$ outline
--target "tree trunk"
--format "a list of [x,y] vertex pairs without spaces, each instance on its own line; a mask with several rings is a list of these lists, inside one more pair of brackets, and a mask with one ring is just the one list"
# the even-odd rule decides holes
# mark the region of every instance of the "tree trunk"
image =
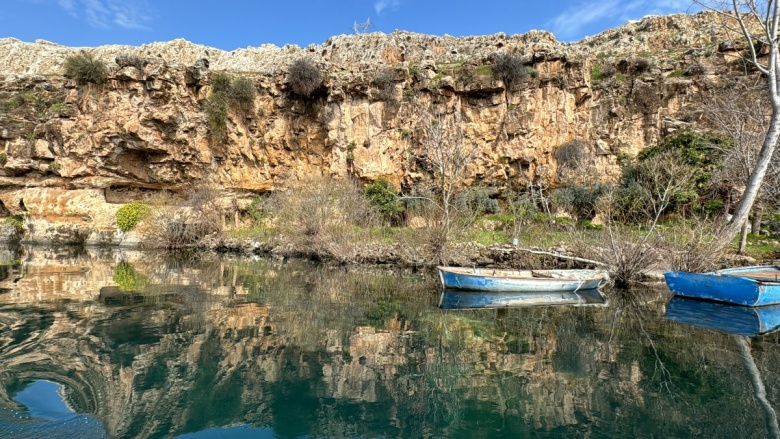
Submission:
[[745,221],[742,226],[738,251],[738,254],[744,254],[745,252],[747,239],[748,229],[748,223],[749,222]]
[[755,235],[760,235],[761,231],[761,222],[763,214],[763,206],[759,204],[754,209],[751,229],[751,233]]
[[738,205],[731,219],[723,228],[720,235],[722,244],[725,247],[731,240],[740,231],[743,224],[746,221],[756,199],[766,173],[773,156],[780,132],[780,112],[774,104],[773,106],[770,126],[762,146],[757,162],[749,179],[746,188]]

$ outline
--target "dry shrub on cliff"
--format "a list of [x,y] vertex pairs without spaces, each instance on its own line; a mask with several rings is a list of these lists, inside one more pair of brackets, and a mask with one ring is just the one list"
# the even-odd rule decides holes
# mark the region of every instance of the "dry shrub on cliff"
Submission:
[[205,110],[208,118],[209,130],[212,141],[220,143],[227,140],[227,129],[228,109],[232,109],[242,115],[250,114],[254,109],[254,102],[256,95],[256,89],[252,80],[244,77],[232,78],[225,74],[217,73],[211,79],[211,92],[205,103]]
[[280,233],[294,248],[304,253],[328,254],[337,259],[347,260],[355,256],[360,239],[359,230],[379,223],[377,210],[359,187],[349,180],[338,180],[327,177],[312,177],[294,185],[285,191],[274,194],[270,202],[273,206]]
[[651,70],[653,66],[652,62],[648,59],[644,58],[639,58],[631,61],[631,71],[636,74],[639,74],[647,72]]
[[508,90],[510,90],[529,75],[528,71],[521,57],[522,56],[503,53],[496,56],[492,66],[492,69],[496,77],[502,81],[506,86]]
[[177,206],[161,206],[155,209],[147,233],[147,246],[162,247],[170,249],[192,247],[200,245],[205,237],[217,235],[223,230],[223,211],[217,191],[209,185],[203,185],[186,190],[184,195],[185,201]]
[[394,82],[395,76],[392,69],[387,68],[377,71],[371,83],[378,89],[377,95],[380,100],[388,102],[395,100],[396,91]]
[[64,76],[69,79],[76,81],[77,85],[97,84],[101,84],[105,82],[107,78],[107,68],[103,62],[94,58],[94,56],[90,53],[83,51],[76,55],[69,56],[65,59],[64,68]]
[[657,88],[651,84],[647,84],[637,81],[632,92],[632,100],[635,106],[644,114],[649,114],[658,111],[661,101],[661,96],[660,96]]
[[305,98],[311,97],[314,92],[321,87],[323,80],[322,75],[318,67],[310,59],[304,58],[299,58],[289,66],[288,79],[289,84],[293,92],[298,95]]
[[254,109],[254,102],[256,95],[256,89],[254,83],[251,79],[244,77],[238,77],[231,80],[230,95],[229,94],[230,100],[234,109],[244,114],[250,114]]
[[212,141],[218,143],[224,143],[227,139],[227,117],[228,103],[224,96],[212,93],[206,101],[205,104],[205,110],[207,117],[209,129],[209,134]]
[[128,67],[133,67],[140,71],[143,71],[145,64],[146,66],[147,61],[137,56],[129,54],[120,54],[115,57],[115,61],[117,65],[121,68]]
[[588,146],[583,140],[572,140],[561,145],[555,149],[553,154],[558,164],[559,172],[564,169],[577,169],[586,157]]

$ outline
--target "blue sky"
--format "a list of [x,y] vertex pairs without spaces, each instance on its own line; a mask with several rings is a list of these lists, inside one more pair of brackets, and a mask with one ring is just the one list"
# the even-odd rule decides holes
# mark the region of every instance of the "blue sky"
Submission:
[[395,29],[438,35],[447,34],[457,36],[493,34],[499,32],[510,34],[524,33],[532,29],[550,30],[561,41],[570,42],[648,15],[692,11],[692,0],[503,0],[298,0],[212,0],[0,0],[0,37],[13,37],[27,42],[42,39],[69,46],[95,46],[107,44],[123,44],[136,45],[179,38],[227,50],[270,43],[275,45],[323,43],[332,35],[352,33],[353,24],[370,20],[373,25],[370,31],[391,32]]

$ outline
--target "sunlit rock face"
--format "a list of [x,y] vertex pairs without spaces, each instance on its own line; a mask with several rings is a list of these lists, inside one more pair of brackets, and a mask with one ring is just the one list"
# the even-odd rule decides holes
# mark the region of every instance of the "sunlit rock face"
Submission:
[[[0,152],[5,154],[0,174],[2,215],[27,214],[29,241],[81,241],[118,244],[134,242],[134,238],[117,233],[113,220],[117,206],[135,199],[145,199],[163,190],[179,191],[194,185],[213,184],[226,204],[243,206],[254,194],[287,188],[290,183],[312,175],[353,176],[366,183],[385,177],[400,189],[431,177],[418,160],[425,133],[421,115],[436,107],[458,126],[459,140],[478,149],[465,181],[502,188],[523,186],[535,180],[555,184],[559,177],[555,148],[570,141],[582,141],[596,176],[609,179],[618,176],[617,156],[633,155],[671,131],[699,124],[702,91],[720,87],[726,77],[742,75],[732,66],[737,48],[717,44],[725,40],[716,14],[654,16],[570,45],[558,42],[551,33],[536,31],[514,36],[438,37],[409,33],[342,35],[306,48],[263,45],[228,52],[179,40],[136,47],[112,46],[84,49],[109,66],[109,78],[105,84],[80,86],[62,77],[65,58],[81,51],[43,41],[28,43],[9,38],[0,40]],[[253,110],[246,114],[229,111],[224,142],[212,139],[205,109],[215,71],[251,79],[257,91]],[[302,57],[310,59],[324,73],[323,87],[310,99],[300,99],[289,90],[288,65]],[[496,56],[507,53],[521,55],[530,75],[507,86],[490,68]],[[694,65],[700,67],[696,75],[676,75]]]

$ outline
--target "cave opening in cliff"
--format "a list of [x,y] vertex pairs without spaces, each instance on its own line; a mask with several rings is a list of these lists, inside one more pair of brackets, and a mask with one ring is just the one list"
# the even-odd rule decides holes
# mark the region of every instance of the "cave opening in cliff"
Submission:
[[10,217],[11,215],[10,211],[6,208],[5,204],[1,201],[0,202],[0,218]]

